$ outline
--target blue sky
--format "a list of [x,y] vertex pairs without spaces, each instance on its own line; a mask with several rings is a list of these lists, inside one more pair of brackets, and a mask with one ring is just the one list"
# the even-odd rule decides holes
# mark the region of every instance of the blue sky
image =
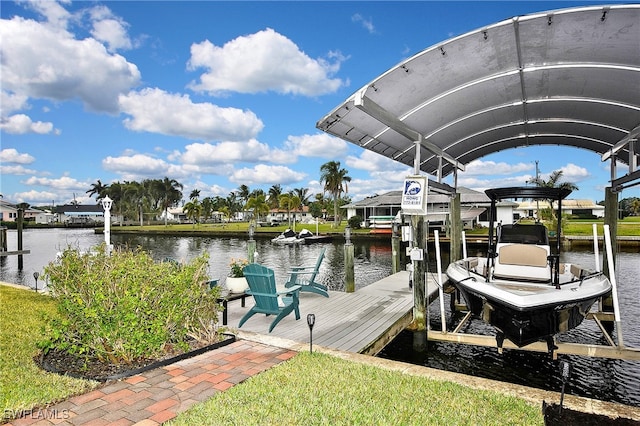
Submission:
[[[598,3],[590,2],[352,2],[76,1],[11,2],[2,0],[0,30],[1,82],[0,137],[1,193],[6,201],[38,205],[63,204],[75,199],[85,205],[96,202],[85,193],[98,179],[107,184],[116,181],[173,178],[184,184],[185,198],[195,188],[202,196],[225,196],[243,184],[265,190],[278,183],[286,190],[305,187],[313,194],[323,191],[318,180],[322,163],[338,160],[352,178],[348,191],[353,200],[401,188],[402,180],[410,171],[407,167],[316,130],[315,123],[362,86],[405,59],[441,41],[517,15]],[[581,189],[570,197],[601,200],[611,172],[595,153],[574,148],[548,147],[517,148],[488,156],[467,166],[467,171],[458,175],[459,185],[481,190],[494,186],[521,185],[534,176],[537,159],[542,178],[558,168]],[[620,198],[640,196],[640,188],[625,189]]]

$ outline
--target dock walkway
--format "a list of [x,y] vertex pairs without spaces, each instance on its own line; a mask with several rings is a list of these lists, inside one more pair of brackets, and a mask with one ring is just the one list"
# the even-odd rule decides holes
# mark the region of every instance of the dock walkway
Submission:
[[[248,298],[245,307],[241,307],[240,300],[228,302],[228,326],[234,330],[277,337],[301,343],[308,344],[310,336],[306,318],[308,314],[315,314],[315,324],[313,328],[313,343],[324,347],[348,352],[374,355],[412,321],[413,292],[409,285],[409,272],[402,271],[351,293],[339,291],[329,291],[330,298],[307,292],[300,293],[300,320],[296,321],[293,313],[287,316],[268,334],[268,329],[273,317],[257,314],[250,318],[241,329],[237,328],[240,319],[253,305],[253,301]],[[437,293],[438,288],[435,282],[428,282],[428,294]]]

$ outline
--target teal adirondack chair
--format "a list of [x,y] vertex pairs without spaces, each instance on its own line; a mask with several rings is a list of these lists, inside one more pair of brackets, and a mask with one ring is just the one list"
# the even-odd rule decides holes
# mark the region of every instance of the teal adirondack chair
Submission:
[[294,286],[301,286],[301,292],[312,292],[329,298],[329,296],[327,287],[315,281],[317,275],[325,254],[326,248],[323,248],[316,262],[315,266],[311,267],[299,266],[291,268],[289,280],[285,284],[285,288],[291,288]]
[[249,287],[246,293],[254,297],[255,305],[243,317],[240,321],[239,328],[251,317],[255,314],[259,313],[269,315],[277,315],[269,327],[269,333],[285,317],[294,311],[296,320],[300,320],[299,303],[299,295],[300,286],[293,286],[283,291],[277,291],[276,286],[275,275],[273,270],[259,264],[253,263],[243,267],[244,276],[246,277]]

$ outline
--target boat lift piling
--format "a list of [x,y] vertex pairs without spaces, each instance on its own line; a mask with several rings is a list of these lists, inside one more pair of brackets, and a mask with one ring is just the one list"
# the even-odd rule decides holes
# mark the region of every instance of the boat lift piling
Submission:
[[[623,342],[620,312],[618,299],[613,257],[610,252],[612,244],[608,225],[604,225],[604,242],[612,286],[613,314],[609,312],[603,312],[601,307],[597,312],[590,313],[586,318],[595,320],[609,345],[581,343],[554,342],[557,348],[551,353],[553,360],[557,359],[557,355],[561,354],[619,359],[640,361],[640,348],[625,347]],[[539,341],[520,348],[508,340],[504,341],[502,347],[498,347],[495,336],[464,333],[462,329],[472,317],[471,312],[467,312],[451,332],[446,332],[443,294],[444,284],[441,279],[441,258],[439,246],[439,239],[436,230],[435,234],[436,254],[436,260],[438,267],[438,282],[442,323],[442,331],[434,330],[430,327],[427,315],[427,339],[434,341],[464,344],[497,348],[499,353],[504,349],[520,350],[549,353],[548,342]],[[617,333],[617,344],[602,324],[602,320],[607,321],[615,320]],[[596,267],[596,271],[600,272],[597,231],[596,225],[594,223],[594,248]],[[463,258],[467,258],[466,249],[466,237],[463,233],[462,244]],[[452,312],[456,309],[464,310],[465,306],[452,303]]]

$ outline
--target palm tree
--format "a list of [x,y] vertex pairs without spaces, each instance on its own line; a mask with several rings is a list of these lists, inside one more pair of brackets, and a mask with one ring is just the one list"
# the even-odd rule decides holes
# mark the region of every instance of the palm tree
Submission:
[[[545,180],[540,177],[536,177],[529,180],[528,182],[534,184],[539,187],[556,188],[569,190],[574,191],[578,189],[578,186],[571,182],[559,182],[562,176],[563,172],[562,170],[555,170],[549,175],[549,179]],[[553,204],[553,200],[551,199],[546,201],[549,203],[552,217],[555,217]]]
[[310,196],[308,188],[304,188],[300,187],[302,188],[294,188],[291,192],[292,194],[296,196],[300,199],[301,205],[307,205],[309,201]]
[[269,189],[268,194],[268,201],[269,205],[272,209],[274,208],[278,208],[279,206],[279,198],[282,193],[282,188],[280,184],[275,184]]
[[183,209],[189,219],[193,220],[193,228],[199,222],[199,218],[201,215],[202,210],[202,206],[199,202],[197,198],[193,198],[183,206]]
[[269,210],[269,206],[266,200],[266,195],[263,193],[250,197],[246,206],[248,210],[253,209],[254,214],[256,219],[259,220],[261,214],[268,214]]
[[98,179],[96,183],[91,184],[91,189],[85,192],[90,196],[97,195],[96,200],[98,201],[104,197],[105,193],[108,188],[108,185],[103,185],[100,179]]
[[348,192],[348,188],[347,183],[351,181],[351,179],[346,169],[341,169],[341,164],[337,161],[331,161],[322,165],[320,169],[321,173],[320,182],[324,183],[323,190],[332,194],[334,205],[334,228],[339,225],[338,205],[342,192]]
[[162,198],[161,199],[161,203],[162,209],[165,213],[165,226],[167,226],[168,208],[174,205],[179,202],[182,198],[182,193],[183,185],[176,180],[165,177],[162,181],[158,181],[157,186]]
[[196,199],[198,199],[200,195],[200,190],[195,189],[193,190],[192,190],[189,197],[191,200]]

